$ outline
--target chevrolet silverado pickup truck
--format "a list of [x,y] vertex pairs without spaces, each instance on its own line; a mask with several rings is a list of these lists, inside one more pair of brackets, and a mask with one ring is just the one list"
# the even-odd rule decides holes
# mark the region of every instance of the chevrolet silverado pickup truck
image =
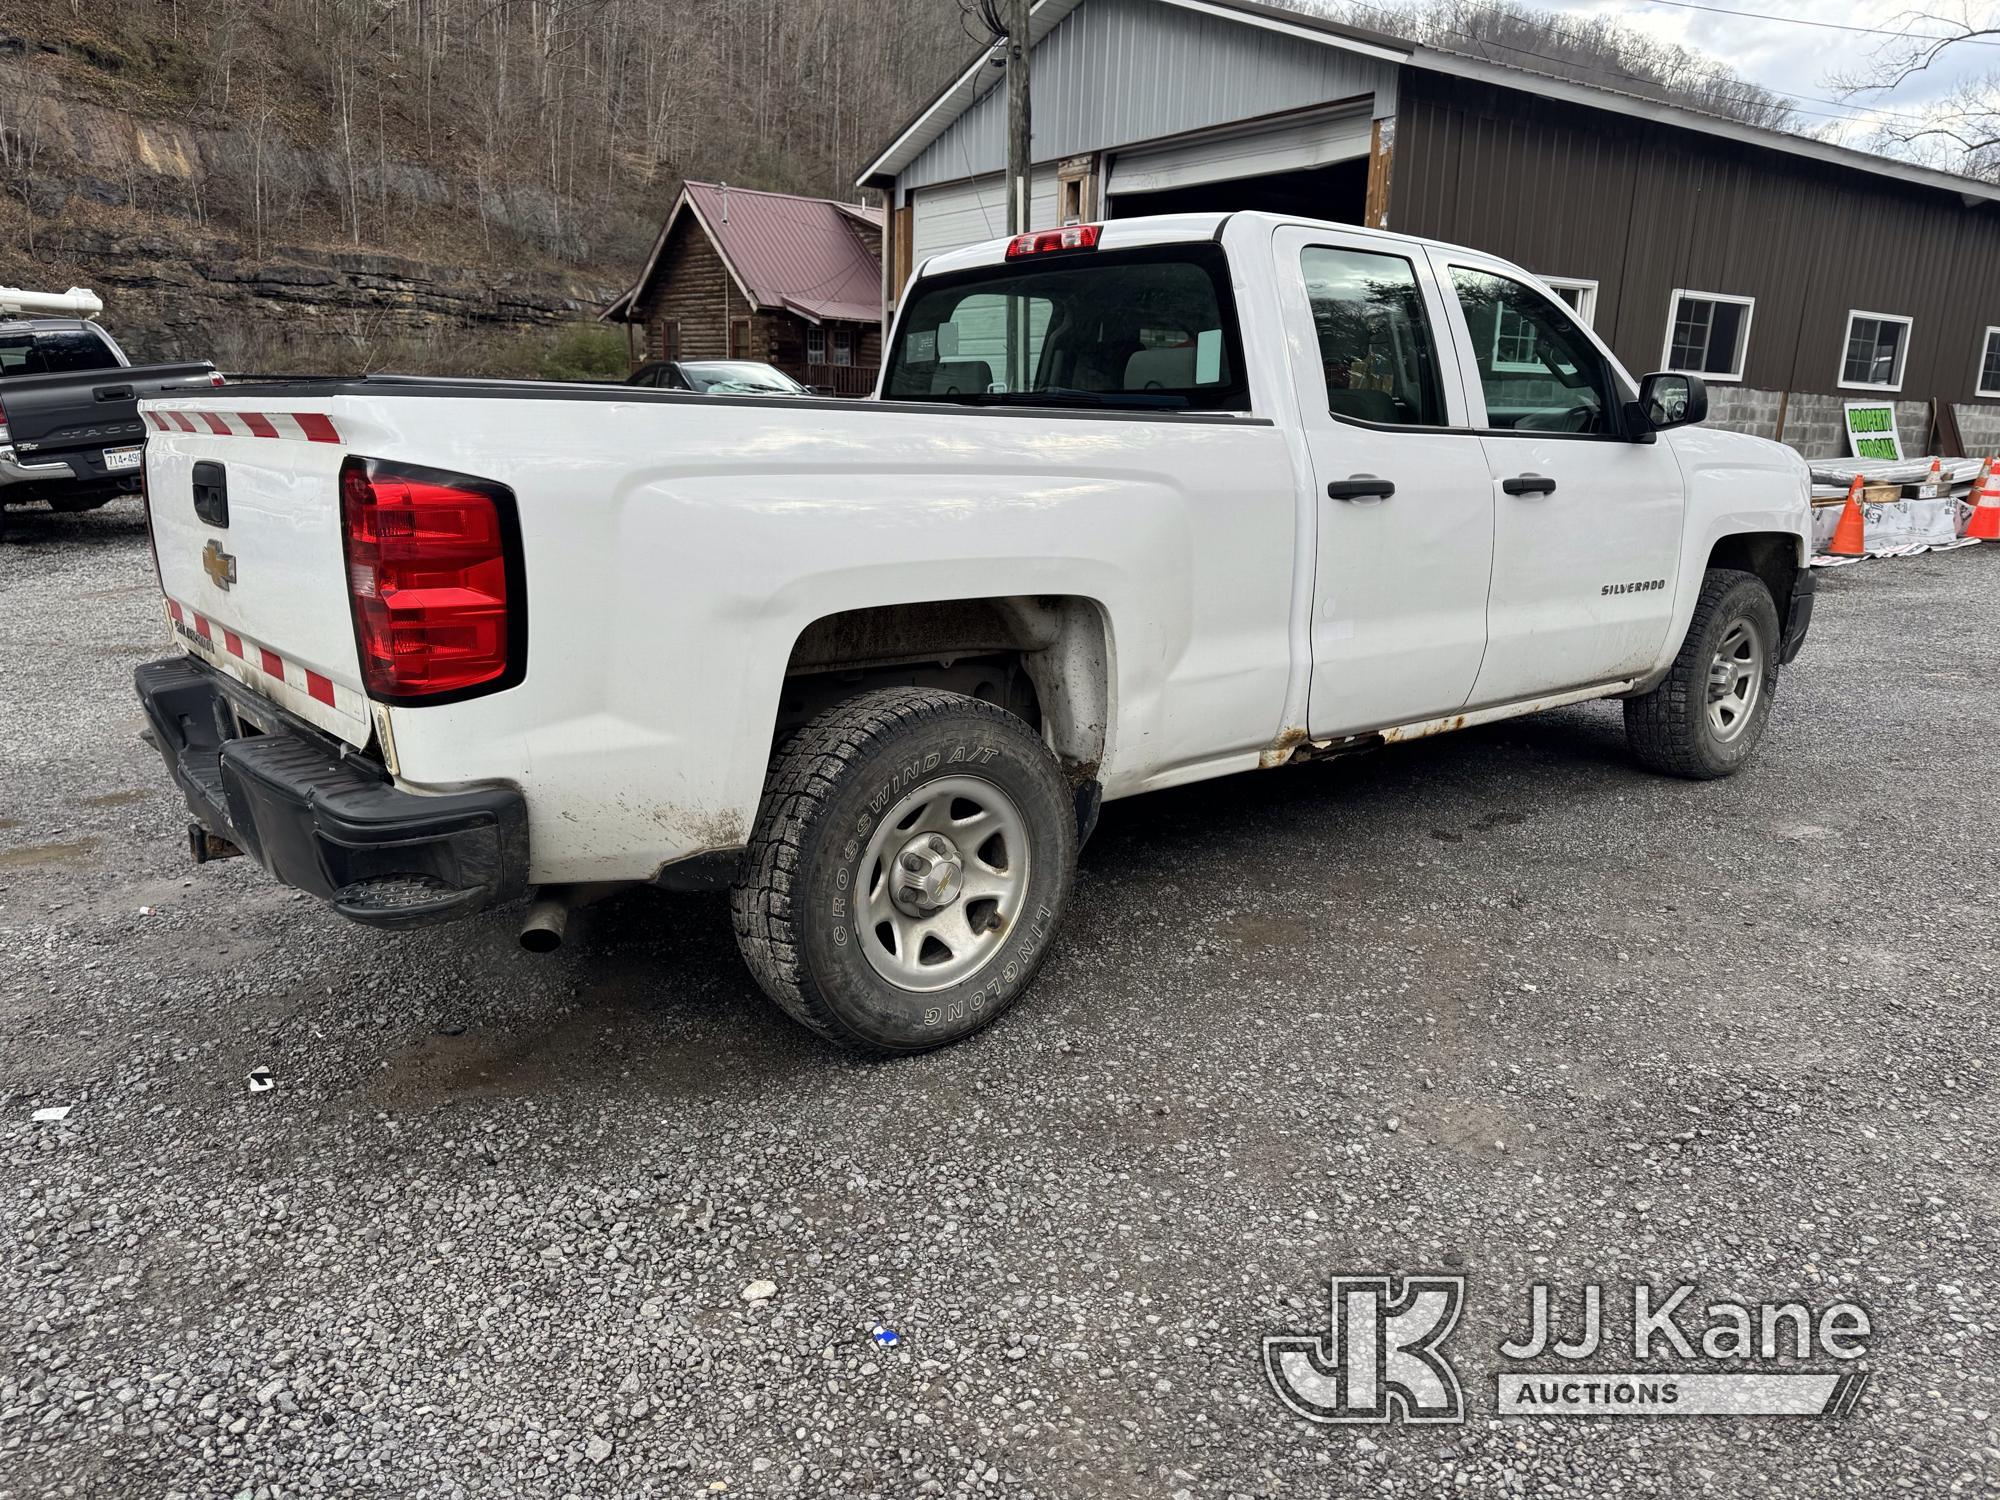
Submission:
[[145,403],[150,520],[174,654],[136,673],[152,736],[190,807],[196,856],[243,852],[353,920],[396,928],[529,897],[524,944],[552,946],[570,907],[626,885],[727,888],[738,947],[763,990],[821,1037],[867,1052],[910,1053],[966,1036],[1017,1001],[1058,939],[1078,852],[1106,799],[1381,746],[1588,699],[1620,698],[1636,762],[1684,778],[1727,776],[1751,758],[1810,617],[1807,466],[1784,446],[1703,426],[1705,388],[1683,372],[1631,378],[1596,335],[1531,274],[1484,253],[1384,232],[1244,211],[1075,225],[934,256],[904,291],[874,401],[701,396],[597,386],[400,378],[294,380]]
[[5,507],[39,500],[64,513],[95,508],[140,488],[142,450],[147,429],[136,408],[141,397],[219,385],[222,379],[209,362],[195,361],[134,367],[110,335],[88,319],[12,316],[11,309],[75,299],[94,307],[98,299],[79,288],[64,294],[28,294],[0,287],[0,532],[5,532]]

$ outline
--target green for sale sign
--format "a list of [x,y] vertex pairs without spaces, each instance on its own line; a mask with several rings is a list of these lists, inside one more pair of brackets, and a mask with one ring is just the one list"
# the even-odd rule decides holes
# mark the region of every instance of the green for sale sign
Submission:
[[1903,457],[1893,404],[1888,402],[1850,400],[1845,403],[1845,422],[1851,454],[1859,459],[1900,461]]

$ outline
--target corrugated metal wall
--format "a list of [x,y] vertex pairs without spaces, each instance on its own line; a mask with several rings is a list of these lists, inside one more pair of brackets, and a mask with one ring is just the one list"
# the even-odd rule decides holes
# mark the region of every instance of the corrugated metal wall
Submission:
[[1836,394],[1848,311],[1858,309],[1914,318],[1900,399],[1972,401],[1985,328],[2000,323],[2000,204],[1967,205],[1955,195],[1691,132],[1410,70],[1402,80],[1389,227],[1489,250],[1541,274],[1598,280],[1597,327],[1638,374],[1661,367],[1671,292],[1681,288],[1756,298],[1743,385],[1770,390]]
[[[1381,111],[1394,109],[1397,65],[1236,22],[1225,21],[1149,0],[1088,0],[1057,25],[1035,50],[1032,80],[1033,156],[1041,162],[1318,104],[1376,94]],[[906,189],[1001,171],[1005,166],[1005,94],[1002,71],[995,69],[993,87],[905,169],[899,183]]]

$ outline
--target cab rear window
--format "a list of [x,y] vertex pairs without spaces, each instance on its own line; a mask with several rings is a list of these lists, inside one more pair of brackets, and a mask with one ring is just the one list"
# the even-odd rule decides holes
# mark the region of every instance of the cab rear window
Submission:
[[117,368],[119,362],[104,341],[85,329],[0,332],[0,379],[12,376],[55,374]]
[[1041,255],[919,283],[894,339],[883,393],[887,399],[949,401],[977,404],[1072,405],[1196,411],[1247,410],[1240,341],[1224,253],[1215,245],[1203,243],[1118,252],[1093,250]]

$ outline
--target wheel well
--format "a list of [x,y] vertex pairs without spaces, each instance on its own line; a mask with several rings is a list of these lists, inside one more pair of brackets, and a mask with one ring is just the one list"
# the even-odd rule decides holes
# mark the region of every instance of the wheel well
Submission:
[[839,612],[812,622],[799,636],[787,664],[776,728],[779,737],[836,703],[868,689],[896,685],[936,687],[983,699],[1011,711],[1041,732],[1075,782],[1093,780],[1103,757],[1108,719],[1108,634],[1101,609],[1092,601],[1072,596],[1003,596],[887,605]]
[[1786,619],[1798,569],[1798,539],[1790,533],[1747,533],[1723,537],[1716,542],[1706,565],[1709,569],[1726,568],[1750,572],[1763,580],[1774,601],[1781,626]]

